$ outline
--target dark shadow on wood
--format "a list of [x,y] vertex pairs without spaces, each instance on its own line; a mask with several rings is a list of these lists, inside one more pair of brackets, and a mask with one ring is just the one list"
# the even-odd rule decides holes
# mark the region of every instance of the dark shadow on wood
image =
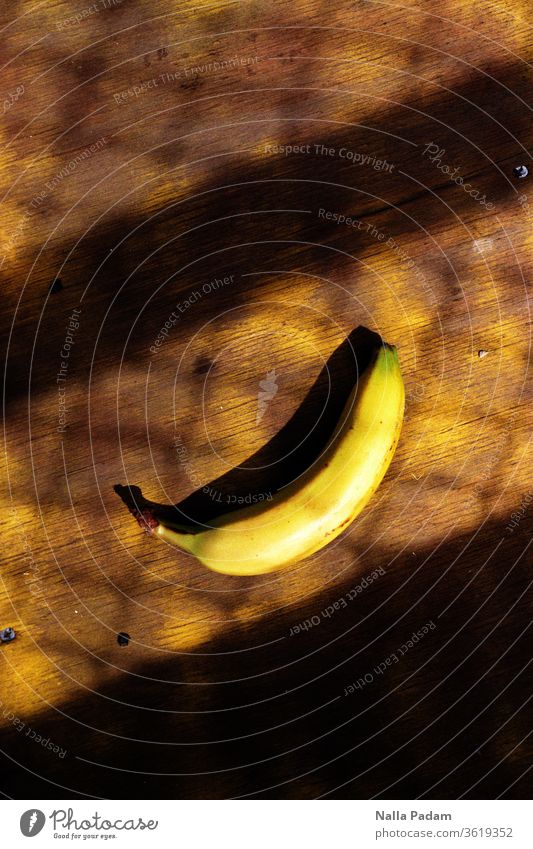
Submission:
[[[532,126],[526,109],[518,109],[514,92],[523,89],[522,66],[491,67],[492,78],[463,79],[452,94],[438,89],[422,111],[419,101],[379,106],[363,126],[321,127],[312,140],[335,150],[348,149],[372,155],[395,166],[391,172],[351,165],[347,160],[314,155],[264,156],[244,162],[237,159],[214,161],[208,175],[199,179],[194,196],[186,201],[179,194],[148,217],[135,209],[136,195],[127,211],[105,215],[81,240],[60,273],[64,289],[47,304],[32,353],[35,328],[25,326],[25,315],[40,290],[44,301],[53,275],[72,247],[71,233],[62,239],[61,232],[32,266],[11,339],[5,386],[7,402],[27,393],[30,367],[32,394],[54,382],[68,311],[79,305],[79,298],[92,278],[76,343],[76,375],[85,380],[98,335],[98,366],[107,370],[121,357],[125,360],[147,361],[154,340],[177,302],[202,282],[233,272],[237,283],[202,301],[201,309],[191,310],[185,315],[188,337],[217,313],[240,306],[264,278],[251,276],[259,269],[280,268],[302,272],[324,269],[341,279],[352,278],[357,293],[357,256],[365,249],[386,250],[364,230],[338,224],[319,215],[320,208],[369,222],[404,247],[404,239],[415,234],[423,239],[425,230],[436,235],[445,227],[488,214],[470,195],[450,181],[423,152],[432,140],[446,150],[446,160],[501,210],[518,205],[512,169],[516,162],[516,136],[526,142]],[[441,303],[459,295],[456,273],[434,245],[429,267],[422,267]],[[185,148],[171,141],[154,154],[146,154],[147,168],[168,179]],[[3,267],[0,275],[14,311],[19,293],[12,285],[13,276],[24,277],[20,267]],[[151,131],[159,137],[176,137],[176,113],[169,113],[169,124],[154,125]],[[287,114],[298,114],[301,93],[286,91],[282,105]],[[86,106],[76,99],[64,124],[75,127]],[[443,330],[455,317],[452,309],[442,314]],[[286,125],[287,143],[302,129]],[[105,319],[111,298],[116,295],[112,313]],[[286,210],[298,210],[302,213],[277,212],[281,203]],[[331,96],[332,103],[346,96],[341,92]],[[27,203],[35,188],[29,186]],[[256,103],[255,94],[244,100]],[[352,117],[345,103],[347,122]],[[410,140],[402,144],[395,135]],[[34,258],[29,250],[28,268]]]
[[[312,798],[330,792],[334,798],[412,798],[447,799],[466,794],[466,798],[523,798],[527,790],[527,768],[531,761],[530,715],[528,711],[530,640],[527,628],[530,579],[526,550],[533,528],[528,515],[512,535],[507,536],[495,554],[495,545],[505,532],[503,523],[486,523],[476,536],[462,535],[416,553],[373,547],[360,573],[347,575],[333,588],[258,620],[229,622],[219,635],[191,652],[164,653],[142,647],[143,634],[132,633],[128,648],[116,648],[115,635],[103,632],[102,654],[106,657],[112,639],[117,653],[114,662],[120,666],[123,651],[139,657],[138,664],[77,699],[48,708],[37,718],[19,717],[24,729],[5,717],[0,735],[3,793],[16,798],[66,798],[89,795],[107,798],[225,798],[247,794],[268,798]],[[28,727],[68,752],[62,759],[26,734]],[[339,598],[347,598],[365,577],[367,585],[344,607],[332,607]],[[432,621],[435,625],[401,654],[405,642]],[[53,634],[42,637],[43,648],[49,649]],[[314,624],[296,633],[294,627],[306,621]],[[4,693],[2,711],[9,707],[9,694]],[[345,696],[347,687],[364,681]]]

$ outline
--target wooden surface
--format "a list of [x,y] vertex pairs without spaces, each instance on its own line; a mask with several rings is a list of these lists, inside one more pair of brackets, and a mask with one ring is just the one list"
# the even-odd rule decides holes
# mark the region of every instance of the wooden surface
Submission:
[[[2,327],[6,355],[1,626],[14,626],[17,640],[0,646],[2,793],[19,798],[138,797],[430,798],[523,796],[530,791],[530,661],[532,496],[530,322],[532,176],[518,181],[512,168],[531,164],[531,31],[527,2],[324,2],[320,0],[169,3],[16,3],[4,4],[1,57],[4,110],[0,155]],[[114,484],[138,485],[152,501],[175,504],[214,480],[211,504],[275,490],[320,439],[357,367],[343,341],[360,325],[398,345],[408,396],[406,424],[391,469],[373,501],[348,532],[314,558],[280,574],[244,580],[215,575],[143,535],[113,491]],[[271,373],[277,387],[258,422],[259,385]],[[375,579],[331,615],[321,614],[374,572]],[[183,311],[162,345],[155,340],[179,302]],[[407,639],[430,622],[435,625],[403,652]],[[359,226],[326,218],[326,211],[355,219]],[[127,648],[116,644],[120,630],[132,637]],[[314,626],[295,634],[294,627],[308,619]]]

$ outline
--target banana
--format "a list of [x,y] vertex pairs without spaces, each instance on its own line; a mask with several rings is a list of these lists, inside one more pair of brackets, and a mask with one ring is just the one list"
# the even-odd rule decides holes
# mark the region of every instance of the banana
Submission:
[[330,442],[318,460],[298,479],[276,494],[271,501],[257,503],[216,519],[204,530],[180,529],[158,522],[149,510],[137,515],[138,520],[146,530],[170,545],[191,554],[207,568],[228,575],[251,576],[270,572],[296,563],[318,551],[337,537],[356,517],[366,505],[381,482],[391,462],[399,437],[403,419],[405,392],[397,352],[394,346],[384,344],[376,350],[373,360],[352,390]]

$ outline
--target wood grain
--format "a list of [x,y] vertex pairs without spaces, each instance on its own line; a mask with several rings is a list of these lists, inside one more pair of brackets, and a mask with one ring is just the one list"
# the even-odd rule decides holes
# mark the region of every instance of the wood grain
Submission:
[[[145,3],[14,3],[3,13],[0,266],[3,297],[0,311],[5,349],[5,485],[3,489],[2,623],[16,628],[17,640],[2,645],[1,744],[5,764],[2,793],[19,798],[109,797],[113,798],[346,797],[432,798],[525,796],[531,759],[529,646],[532,509],[530,339],[531,177],[518,181],[512,169],[531,164],[531,31],[526,0],[491,4],[445,0],[441,4],[337,1]],[[405,425],[392,467],[370,506],[340,540],[295,569],[250,580],[215,575],[143,536],[112,489],[118,483],[141,486],[147,499],[195,506],[191,494],[209,484],[215,509],[233,497],[272,492],[290,473],[299,441],[316,446],[358,367],[344,340],[362,325],[398,346],[409,400]],[[274,370],[278,390],[258,422],[258,385]],[[330,616],[322,613],[379,568],[378,576]],[[409,637],[431,621],[435,627],[400,655]],[[127,648],[116,644],[120,630],[132,637]],[[365,684],[346,697],[344,688],[362,678]],[[45,748],[29,729],[67,754]],[[292,637],[295,624],[320,621]]]

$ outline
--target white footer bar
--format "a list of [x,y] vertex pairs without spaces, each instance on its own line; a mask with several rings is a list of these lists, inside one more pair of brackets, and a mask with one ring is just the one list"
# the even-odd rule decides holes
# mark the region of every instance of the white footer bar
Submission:
[[454,801],[444,800],[416,802],[403,800],[371,801],[362,800],[320,801],[253,800],[245,801],[171,801],[85,801],[5,801],[1,802],[2,843],[7,848],[22,846],[44,847],[75,844],[126,847],[185,847],[189,849],[328,849],[379,847],[407,847],[411,849],[442,849],[454,847],[505,847],[511,849],[533,849],[533,829],[527,801]]

